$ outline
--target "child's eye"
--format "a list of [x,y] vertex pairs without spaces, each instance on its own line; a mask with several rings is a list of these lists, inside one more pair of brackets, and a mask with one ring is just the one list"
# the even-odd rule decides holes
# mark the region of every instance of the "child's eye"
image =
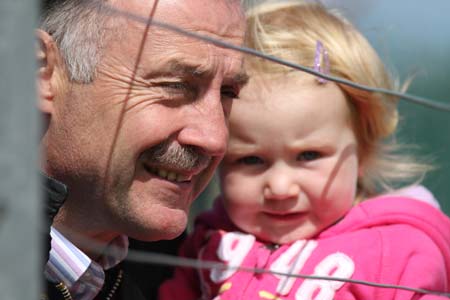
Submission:
[[264,161],[260,158],[256,156],[247,156],[239,159],[236,161],[240,164],[249,165],[255,165],[264,163]]
[[312,161],[321,158],[321,153],[317,151],[305,151],[298,154],[297,159],[299,161]]

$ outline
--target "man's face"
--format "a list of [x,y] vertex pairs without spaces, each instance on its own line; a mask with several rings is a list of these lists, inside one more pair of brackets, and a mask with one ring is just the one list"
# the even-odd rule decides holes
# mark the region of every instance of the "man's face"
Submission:
[[[130,20],[123,20],[116,38],[112,37],[103,51],[94,82],[90,84],[72,84],[68,93],[58,102],[50,124],[48,136],[50,146],[46,149],[50,174],[55,174],[69,185],[70,197],[62,213],[66,223],[81,224],[83,219],[86,229],[93,235],[123,233],[139,239],[152,240],[175,238],[185,228],[188,210],[193,200],[204,188],[225,151],[228,133],[226,124],[232,101],[237,95],[242,84],[242,55],[232,50],[221,48],[153,26],[145,33],[145,24]],[[238,1],[206,1],[202,0],[146,1],[135,0],[131,1],[116,1],[116,8],[147,17],[154,8],[153,19],[175,25],[192,32],[210,36],[237,45],[242,44],[245,23]]]

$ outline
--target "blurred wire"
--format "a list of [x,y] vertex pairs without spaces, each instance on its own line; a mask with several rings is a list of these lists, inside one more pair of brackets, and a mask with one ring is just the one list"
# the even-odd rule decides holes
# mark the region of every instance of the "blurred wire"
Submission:
[[[269,61],[311,74],[318,77],[365,91],[381,93],[403,99],[416,104],[441,111],[450,112],[450,105],[432,100],[422,97],[399,92],[387,89],[371,87],[334,76],[321,73],[310,68],[297,64],[272,56],[268,55],[250,48],[234,45],[211,37],[185,30],[174,25],[152,19],[151,24],[158,27],[190,37],[197,39],[225,48],[231,49],[258,57],[265,59]],[[106,9],[111,13],[145,24],[148,24],[148,18],[143,17],[132,13],[120,10],[110,5],[106,5]]]
[[200,260],[155,253],[145,253],[147,252],[129,250],[127,258],[132,261],[149,263],[163,265],[167,265],[177,267],[186,267],[198,269],[231,269],[258,274],[268,273],[280,276],[319,280],[337,281],[381,288],[404,290],[416,293],[442,296],[450,298],[450,293],[442,292],[391,284],[376,283],[368,281],[351,279],[328,276],[321,276],[289,273],[272,271],[267,269],[236,266],[232,266],[222,263],[210,261],[204,261]]
[[[427,107],[444,111],[450,112],[450,106],[424,98],[384,89],[370,87],[352,82],[338,77],[323,74],[312,69],[271,56],[266,55],[262,53],[249,48],[237,46],[206,36],[191,32],[170,24],[153,20],[127,12],[119,10],[109,5],[105,5],[110,12],[147,25],[151,24],[186,36],[192,37],[222,47],[231,49],[259,57],[298,70],[332,81],[370,92],[377,92],[398,97]],[[241,271],[256,273],[269,273],[283,276],[307,279],[339,281],[381,288],[404,290],[422,294],[429,294],[442,296],[450,298],[450,293],[429,290],[391,284],[385,284],[359,280],[340,278],[329,276],[319,276],[299,274],[292,274],[280,272],[276,272],[265,269],[236,266],[232,266],[217,262],[205,261],[174,256],[157,253],[129,250],[127,260],[142,263],[201,269],[235,269]],[[82,241],[82,249],[88,249],[99,254],[106,254],[104,251],[105,245],[99,242],[73,232],[68,228],[64,228],[65,232],[70,232],[71,236],[75,236],[78,240]],[[140,51],[137,60],[139,61],[143,51]],[[116,249],[109,247],[108,251],[114,252]]]
[[[199,269],[231,269],[258,274],[267,273],[283,276],[307,279],[335,281],[344,282],[380,288],[403,290],[421,294],[425,294],[436,295],[450,298],[450,293],[410,287],[392,284],[378,283],[369,281],[341,278],[330,276],[321,276],[271,271],[267,269],[236,266],[229,265],[224,263],[212,261],[205,261],[194,259],[163,254],[144,251],[138,251],[130,249],[127,256],[127,260],[140,263],[163,265],[177,267],[185,267]],[[81,248],[86,249],[98,254],[105,254],[104,250],[106,245],[90,238],[82,236],[66,227],[63,231],[68,232],[78,240],[82,241]],[[109,246],[107,253],[114,253],[118,251],[115,247]]]
[[[231,49],[255,56],[298,70],[332,81],[365,91],[382,93],[404,99],[411,102],[435,109],[450,112],[450,105],[437,102],[424,98],[416,96],[385,89],[371,87],[349,81],[344,79],[329,75],[323,74],[312,69],[277,58],[246,47],[237,46],[226,42],[203,35],[188,31],[173,25],[136,15],[125,11],[119,10],[110,5],[106,5],[109,12],[147,25],[151,24],[179,34],[197,39],[222,47]],[[251,268],[236,266],[232,266],[221,263],[209,261],[204,261],[162,254],[131,250],[130,248],[127,258],[128,260],[140,263],[147,263],[179,267],[189,267],[199,269],[211,269],[215,268],[224,269],[235,269],[242,271],[256,273],[269,273],[284,276],[308,279],[338,281],[382,288],[405,290],[421,294],[429,294],[442,296],[450,298],[450,293],[435,291],[391,284],[378,283],[360,280],[333,277],[329,276],[319,276],[299,274],[292,274],[257,268]],[[103,246],[95,241],[87,241],[86,247],[92,249],[93,245],[97,247]],[[140,60],[139,56],[136,60]]]

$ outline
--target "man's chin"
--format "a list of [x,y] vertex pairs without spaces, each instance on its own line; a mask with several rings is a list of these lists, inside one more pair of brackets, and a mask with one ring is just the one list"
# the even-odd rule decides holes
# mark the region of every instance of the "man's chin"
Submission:
[[187,226],[181,226],[183,227],[175,228],[171,228],[171,229],[164,232],[152,232],[150,235],[147,231],[147,233],[143,233],[133,234],[128,237],[130,237],[137,240],[148,242],[154,242],[162,240],[171,240],[176,238],[181,235],[184,231],[186,227]]
[[160,231],[160,237],[159,239],[163,240],[167,240],[176,238],[184,232],[187,226],[188,218],[187,213],[183,216],[176,220],[172,220],[173,222],[168,226],[167,226],[165,230]]
[[140,225],[136,224],[134,228],[130,228],[128,236],[134,239],[151,242],[151,241],[166,240],[174,239],[183,233],[186,228],[188,219],[187,215],[188,214],[181,210],[179,212],[172,215],[174,216],[169,216],[163,217],[159,216],[159,221],[154,219],[152,224],[142,224]]

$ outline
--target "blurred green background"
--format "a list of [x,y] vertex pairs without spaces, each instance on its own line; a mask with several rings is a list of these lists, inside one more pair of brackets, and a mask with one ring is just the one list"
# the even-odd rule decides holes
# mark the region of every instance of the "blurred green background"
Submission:
[[[414,78],[408,92],[409,93],[441,101],[450,104],[450,20],[447,15],[450,10],[450,0],[431,0],[427,1],[411,0],[398,0],[394,1],[382,0],[337,0],[326,3],[338,8],[363,32],[386,63],[399,77],[402,82],[414,74]],[[450,113],[434,110],[413,104],[402,100],[399,109],[402,119],[400,125],[399,137],[401,141],[419,146],[419,157],[432,157],[436,170],[428,174],[423,184],[432,191],[446,214],[450,216],[450,163],[449,159],[450,151]]]
[[[409,77],[413,75],[414,79],[411,84],[408,93],[444,102],[450,104],[450,19],[446,15],[450,10],[450,0],[431,0],[427,1],[411,0],[323,0],[323,4],[337,9],[346,17],[366,36],[389,68],[403,82]],[[415,152],[418,157],[432,157],[436,170],[428,174],[423,184],[432,192],[439,202],[443,211],[450,216],[450,113],[434,110],[402,100],[399,107],[401,118],[399,133],[399,139],[408,144],[414,144],[419,146],[419,150]],[[218,183],[214,180],[193,206],[191,218],[202,210],[209,207],[212,201],[218,193]]]

